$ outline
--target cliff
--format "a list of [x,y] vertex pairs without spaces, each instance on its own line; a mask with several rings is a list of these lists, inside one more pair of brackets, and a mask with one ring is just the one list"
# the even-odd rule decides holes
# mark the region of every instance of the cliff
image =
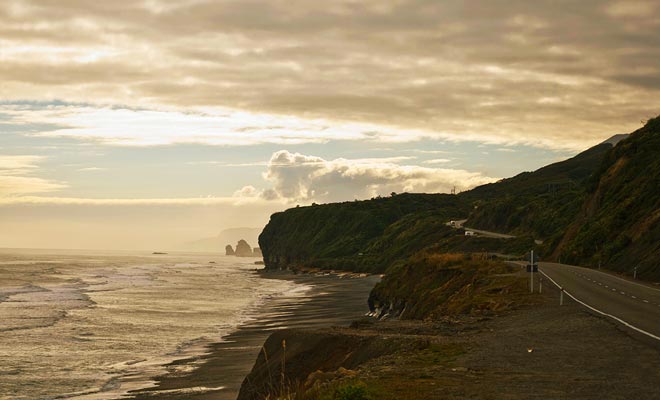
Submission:
[[244,380],[237,400],[261,400],[267,398],[287,398],[294,391],[303,391],[312,389],[316,384],[325,380],[354,376],[358,367],[370,360],[400,351],[415,351],[429,346],[428,338],[391,335],[387,336],[380,335],[375,332],[363,332],[352,329],[333,328],[322,330],[283,330],[273,333],[264,344],[251,373]]
[[259,244],[263,253],[266,269],[306,268],[311,267],[358,271],[381,272],[395,260],[404,259],[414,252],[432,243],[438,238],[449,233],[443,223],[453,216],[467,215],[467,207],[459,201],[456,196],[440,194],[409,194],[405,193],[386,198],[292,208],[280,213],[273,214],[259,237]]
[[449,316],[455,316],[463,314],[476,314],[483,315],[510,309],[520,305],[527,291],[526,282],[519,274],[520,268],[516,266],[511,266],[499,261],[485,259],[480,255],[468,256],[460,254],[453,254],[429,252],[420,252],[412,257],[405,263],[392,267],[372,291],[368,300],[370,308],[376,317],[385,318],[436,320]]

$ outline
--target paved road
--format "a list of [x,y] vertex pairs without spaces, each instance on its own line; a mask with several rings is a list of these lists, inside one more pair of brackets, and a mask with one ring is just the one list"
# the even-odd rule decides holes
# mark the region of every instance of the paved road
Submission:
[[660,289],[614,276],[610,274],[586,268],[554,263],[540,262],[539,267],[540,271],[553,280],[576,299],[616,320],[623,325],[629,325],[628,329],[640,330],[648,336],[660,340]]
[[471,231],[476,233],[480,236],[495,238],[504,239],[515,238],[515,236],[511,235],[493,232],[475,229],[463,226],[463,224],[468,220],[458,220],[454,222],[453,226],[450,221],[445,225],[451,226],[457,228],[462,228],[467,231]]

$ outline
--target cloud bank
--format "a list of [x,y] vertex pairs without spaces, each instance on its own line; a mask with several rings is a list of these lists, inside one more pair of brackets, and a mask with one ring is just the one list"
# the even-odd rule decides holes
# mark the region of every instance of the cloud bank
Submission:
[[454,188],[460,191],[472,188],[479,185],[497,180],[479,173],[456,169],[432,168],[410,165],[399,165],[407,158],[342,159],[326,160],[320,157],[307,155],[282,150],[273,154],[268,164],[264,177],[271,184],[270,188],[260,191],[251,186],[246,186],[235,194],[236,196],[257,197],[307,203],[312,201],[329,202],[368,198],[381,195],[388,195],[392,192],[449,192]]
[[27,155],[19,155],[17,156],[0,156],[0,202],[9,198],[17,196],[22,196],[30,194],[52,192],[67,187],[60,183],[38,177],[28,176],[38,168],[37,163],[43,160],[43,157]]
[[[660,17],[658,1],[514,1],[496,0],[469,2],[455,0],[341,1],[322,4],[305,0],[265,1],[158,0],[122,2],[22,0],[9,2],[0,11],[0,97],[7,101],[32,100],[114,104],[154,111],[173,110],[175,114],[150,117],[177,118],[189,113],[203,115],[205,110],[232,110],[256,116],[294,116],[299,120],[270,131],[276,143],[326,140],[325,127],[299,121],[329,121],[331,126],[352,123],[378,126],[373,136],[382,140],[385,128],[397,130],[397,140],[416,140],[416,131],[435,137],[577,149],[588,147],[615,133],[631,131],[640,120],[656,115],[660,90]],[[192,126],[200,132],[168,134],[159,138],[113,125],[109,128],[86,110],[78,110],[85,122],[69,115],[63,123],[72,125],[55,133],[97,139],[105,142],[144,145],[199,140],[215,143],[260,142],[265,134],[231,135],[221,126],[218,133],[208,133],[206,120]],[[333,134],[366,141],[364,135],[341,129]]]

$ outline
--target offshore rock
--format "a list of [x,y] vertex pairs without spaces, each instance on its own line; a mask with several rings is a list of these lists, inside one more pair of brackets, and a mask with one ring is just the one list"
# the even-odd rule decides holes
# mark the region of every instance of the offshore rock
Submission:
[[259,247],[255,247],[253,250],[253,256],[258,257],[262,257],[262,253],[260,248]]
[[225,251],[226,255],[231,256],[235,255],[235,252],[231,245],[228,245],[225,247]]
[[252,247],[244,240],[241,239],[237,244],[236,247],[235,251],[235,255],[239,257],[252,257],[253,255]]

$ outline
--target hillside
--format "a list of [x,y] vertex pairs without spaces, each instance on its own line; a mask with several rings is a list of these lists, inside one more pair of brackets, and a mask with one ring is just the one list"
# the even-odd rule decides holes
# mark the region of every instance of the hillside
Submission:
[[589,266],[596,266],[600,263],[606,268],[625,273],[631,274],[634,267],[638,266],[638,278],[660,281],[660,196],[660,116],[649,121],[644,127],[636,131],[606,154],[599,169],[586,185],[586,197],[579,214],[570,226],[554,251],[554,255],[567,262]]
[[514,177],[478,187],[460,195],[466,201],[474,203],[477,208],[471,213],[466,225],[475,228],[499,232],[506,232],[514,234],[530,234],[539,239],[546,240],[558,236],[574,219],[579,212],[586,195],[585,183],[594,172],[598,169],[605,154],[612,148],[612,144],[604,142],[581,153],[570,159],[552,164],[533,172],[524,172]]
[[377,198],[370,200],[297,207],[272,215],[270,221],[259,237],[259,242],[267,269],[316,267],[330,269],[381,272],[393,261],[404,258],[447,235],[454,234],[444,224],[451,216],[468,214],[465,205],[455,196],[440,194],[400,194],[385,198]]

